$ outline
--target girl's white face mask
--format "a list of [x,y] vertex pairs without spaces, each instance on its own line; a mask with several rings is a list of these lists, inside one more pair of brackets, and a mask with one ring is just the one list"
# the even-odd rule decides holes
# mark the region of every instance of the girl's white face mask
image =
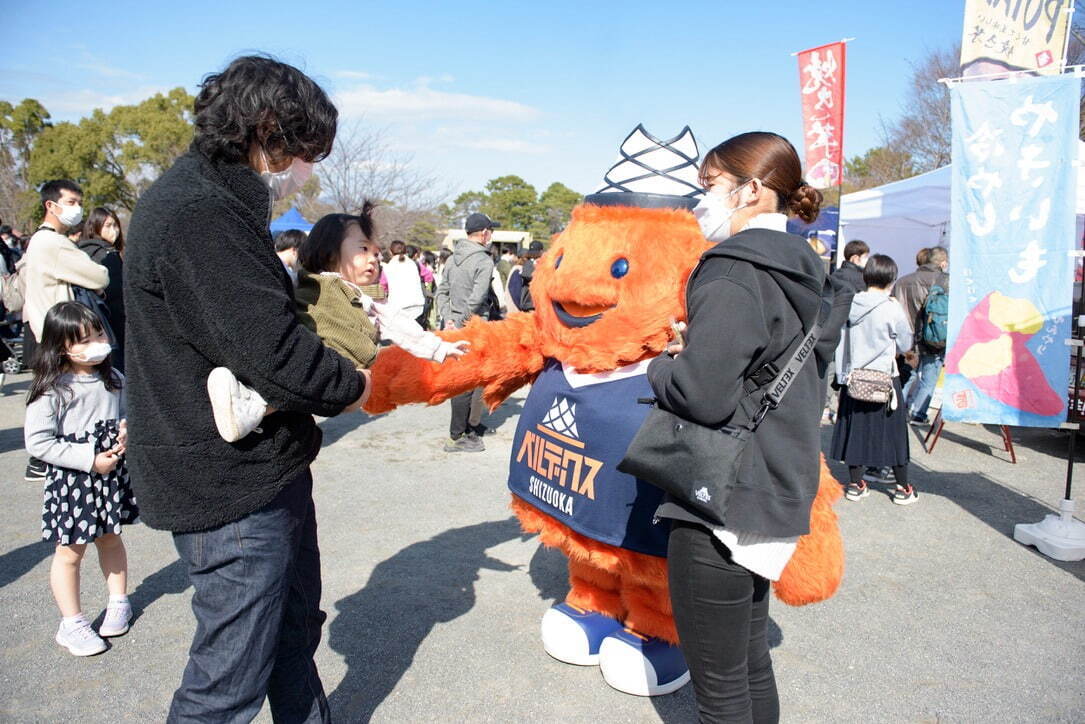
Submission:
[[104,361],[107,356],[111,353],[112,349],[111,345],[106,342],[91,342],[85,346],[82,352],[77,355],[69,355],[72,359],[78,362],[90,365],[94,365]]
[[744,207],[745,204],[733,207],[729,205],[730,198],[746,185],[748,181],[725,194],[719,194],[709,191],[704,194],[701,200],[692,211],[706,239],[713,242],[719,242],[731,237],[730,221],[735,212]]

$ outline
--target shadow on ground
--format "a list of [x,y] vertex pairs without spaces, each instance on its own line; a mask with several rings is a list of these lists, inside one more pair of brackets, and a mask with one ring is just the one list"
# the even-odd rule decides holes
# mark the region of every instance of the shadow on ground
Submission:
[[523,401],[518,399],[504,401],[497,409],[492,412],[484,413],[481,422],[485,425],[492,431],[499,429],[504,423],[510,419],[518,418],[523,408]]
[[[913,443],[909,475],[920,496],[918,505],[922,505],[923,497],[937,495],[948,499],[996,531],[1012,540],[1015,525],[1019,523],[1033,523],[1041,521],[1045,515],[1055,512],[1052,506],[1031,496],[1022,494],[980,473],[947,473],[932,471],[922,463],[926,455],[921,445]],[[1016,466],[1009,462],[998,438],[990,445],[959,436],[947,429],[941,437],[982,452],[1005,455],[1009,475],[1016,473]],[[1030,548],[1033,553],[1049,564],[1066,571],[1085,582],[1085,562],[1068,563],[1054,560]],[[1029,434],[1024,437],[1030,445],[1051,447],[1053,455],[1066,441],[1065,437],[1055,438],[1054,442],[1035,442],[1043,437]],[[847,469],[843,464],[829,460],[829,467],[838,481],[847,481]],[[831,427],[822,426],[823,449],[827,449],[832,432]],[[943,548],[950,551],[952,547],[948,534],[946,540],[931,543],[944,543]],[[1061,495],[1062,483],[1060,479],[1053,488]],[[989,426],[993,435],[999,435],[997,426]],[[933,455],[938,455],[937,446]]]
[[475,605],[474,584],[481,569],[509,572],[518,568],[486,555],[488,549],[521,536],[518,523],[511,518],[448,530],[428,540],[412,544],[376,566],[363,589],[336,602],[337,616],[329,628],[329,646],[344,658],[348,670],[339,686],[328,697],[331,708],[346,722],[367,722],[412,664],[415,654],[436,624],[453,620],[470,611]]
[[319,426],[322,431],[322,448],[331,445],[350,433],[378,418],[362,412],[350,412],[341,414],[335,417],[323,419],[319,422]]
[[[1015,525],[1019,523],[1033,523],[1041,521],[1044,516],[1053,512],[1051,507],[1036,499],[1019,493],[979,473],[932,473],[918,465],[913,465],[918,490],[924,495],[939,495],[950,500],[1001,534],[1012,539]],[[1085,581],[1085,562],[1070,563],[1057,561],[1042,554],[1030,547],[1031,551],[1044,561],[1073,575],[1080,580]]]
[[189,587],[190,582],[182,562],[178,559],[148,576],[144,578],[137,588],[128,596],[133,610],[133,621],[137,620],[147,608],[164,595],[181,593]]
[[0,555],[0,589],[14,582],[32,570],[43,560],[51,555],[55,548],[55,544],[47,541],[37,541]]
[[24,429],[21,427],[0,430],[0,453],[5,453],[11,451],[25,448],[24,435]]

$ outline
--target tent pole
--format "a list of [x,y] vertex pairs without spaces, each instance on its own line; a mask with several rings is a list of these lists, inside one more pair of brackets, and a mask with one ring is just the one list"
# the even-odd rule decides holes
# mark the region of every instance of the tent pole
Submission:
[[1060,61],[1060,73],[1065,73],[1067,66],[1067,57],[1071,34],[1071,30],[1073,26],[1073,15],[1075,11],[1075,0],[1068,0],[1067,5],[1064,10],[1067,16],[1066,21],[1066,33],[1064,41],[1064,45]]
[[[1082,365],[1082,345],[1074,346],[1075,356],[1073,387],[1073,393],[1068,411],[1068,422],[1077,423],[1081,417],[1078,413],[1079,394],[1081,389]],[[1071,328],[1071,339],[1082,340],[1082,327],[1081,322],[1083,311],[1083,292],[1085,292],[1085,284],[1081,284],[1072,305]],[[1072,482],[1076,440],[1078,433],[1076,429],[1069,430],[1068,456],[1064,500],[1072,500]]]
[[836,203],[837,211],[836,246],[836,251],[835,255],[836,263],[834,269],[839,267],[842,263],[844,241],[842,238],[842,224],[841,220],[842,206],[842,181],[837,187],[837,199]]

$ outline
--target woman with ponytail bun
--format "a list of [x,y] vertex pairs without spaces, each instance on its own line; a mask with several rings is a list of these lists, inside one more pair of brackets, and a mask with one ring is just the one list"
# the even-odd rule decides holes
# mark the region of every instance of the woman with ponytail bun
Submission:
[[822,193],[802,180],[799,186],[790,195],[788,201],[788,209],[791,215],[797,217],[807,224],[814,222],[818,216],[823,197]]
[[798,538],[809,531],[811,506],[818,489],[821,464],[819,424],[823,405],[824,375],[835,349],[848,304],[834,305],[823,262],[802,238],[785,231],[789,214],[813,222],[819,211],[823,196],[802,179],[801,164],[793,146],[778,134],[758,132],[733,137],[707,152],[699,171],[706,194],[693,212],[711,246],[702,256],[687,285],[687,335],[649,365],[648,376],[660,407],[707,427],[746,425],[758,408],[768,383],[820,317],[823,328],[812,359],[802,366],[778,408],[769,411],[744,450],[737,483],[727,500],[723,526],[672,500],[659,507],[658,517],[671,519],[668,558],[669,580],[674,616],[695,691],[701,722],[747,721],[774,722],[779,719],[779,704],[767,639],[770,581],[777,580],[794,552]]

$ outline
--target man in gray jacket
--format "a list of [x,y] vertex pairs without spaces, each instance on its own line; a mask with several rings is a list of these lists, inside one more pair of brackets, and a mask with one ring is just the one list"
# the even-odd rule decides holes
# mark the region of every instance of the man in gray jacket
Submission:
[[[488,318],[493,301],[491,295],[491,281],[494,269],[494,263],[488,249],[496,223],[482,213],[473,213],[467,217],[465,224],[467,239],[456,242],[453,255],[447,262],[437,293],[438,312],[443,320],[445,329],[462,328],[473,316]],[[481,396],[482,388],[451,398],[450,439],[444,445],[445,452],[478,452],[486,448],[475,432],[469,430],[468,422],[473,396]]]
[[910,424],[923,424],[927,422],[927,411],[944,362],[945,350],[932,348],[924,344],[917,326],[931,288],[937,284],[949,293],[948,252],[944,247],[938,246],[930,249],[928,261],[918,267],[916,271],[897,280],[891,295],[900,301],[914,334],[915,350],[918,354],[919,367],[906,386],[903,393],[908,409]]

